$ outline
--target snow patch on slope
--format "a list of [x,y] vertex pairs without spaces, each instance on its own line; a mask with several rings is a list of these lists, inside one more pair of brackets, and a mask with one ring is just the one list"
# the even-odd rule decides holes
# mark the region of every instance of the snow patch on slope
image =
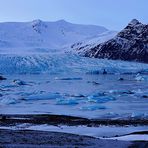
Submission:
[[87,39],[87,40],[75,43],[76,44],[71,45],[71,47],[70,47],[73,51],[73,52],[77,51],[75,52],[78,53],[83,56],[85,55],[83,54],[91,48],[94,48],[96,46],[100,43],[102,43],[109,40],[114,37],[117,33],[116,31],[107,31],[103,33],[102,33]]

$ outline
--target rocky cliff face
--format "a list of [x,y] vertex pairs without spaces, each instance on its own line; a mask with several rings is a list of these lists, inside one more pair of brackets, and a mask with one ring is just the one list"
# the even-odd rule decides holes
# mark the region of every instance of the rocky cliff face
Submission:
[[131,61],[136,61],[148,63],[148,25],[143,24],[138,21],[139,20],[134,19],[120,32],[113,38],[103,43],[99,44],[92,48],[90,48],[87,50],[82,50],[86,52],[82,54],[88,57],[103,58],[112,59],[117,60],[115,59]]

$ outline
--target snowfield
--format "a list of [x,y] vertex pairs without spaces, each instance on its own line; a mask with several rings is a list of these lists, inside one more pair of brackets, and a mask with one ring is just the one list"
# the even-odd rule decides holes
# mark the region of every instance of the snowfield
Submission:
[[[133,134],[134,135],[128,133],[138,132],[142,132],[144,130],[148,130],[148,127],[146,126],[142,126],[136,127],[132,126],[126,127],[106,126],[95,127],[81,126],[67,126],[61,125],[57,126],[44,124],[45,125],[38,125],[24,124],[20,124],[20,125],[8,127],[2,126],[1,125],[0,129],[20,130],[28,130],[45,131],[53,132],[68,133],[80,135],[91,136],[97,138],[104,139],[128,141],[148,141],[148,136],[147,134],[143,135]],[[128,134],[130,135],[125,135]],[[119,136],[116,136],[117,135]]]
[[35,20],[31,22],[12,22],[0,23],[0,49],[2,50],[5,48],[25,48],[29,47],[38,48],[51,48],[55,49],[63,47],[61,46],[69,45],[82,40],[86,40],[88,38],[95,36],[104,32],[109,31],[105,27],[92,25],[84,25],[74,24],[64,21],[66,20],[61,20],[54,22],[47,22],[39,20]]

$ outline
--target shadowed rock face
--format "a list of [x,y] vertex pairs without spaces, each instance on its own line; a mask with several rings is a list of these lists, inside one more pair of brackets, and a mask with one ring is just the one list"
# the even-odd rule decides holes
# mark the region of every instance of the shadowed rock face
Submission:
[[113,38],[92,48],[88,49],[90,50],[85,51],[84,56],[91,57],[100,58],[115,59],[113,60],[120,59],[118,60],[137,61],[147,63],[148,63],[148,25],[145,25],[139,22],[138,20],[134,19],[126,26],[126,27]]

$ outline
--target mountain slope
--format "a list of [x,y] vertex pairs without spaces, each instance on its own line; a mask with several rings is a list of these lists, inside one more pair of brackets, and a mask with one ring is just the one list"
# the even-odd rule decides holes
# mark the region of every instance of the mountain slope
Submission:
[[83,25],[73,24],[62,20],[54,22],[44,22],[40,20],[35,20],[31,22],[20,23],[14,22],[2,23],[0,23],[0,49],[9,48],[20,48],[26,47],[24,48],[36,47],[40,47],[57,48],[61,48],[61,46],[62,46],[83,40],[84,40],[92,36],[108,31],[106,28],[100,26],[88,25]]
[[74,44],[72,44],[70,48],[74,51],[75,50],[79,55],[84,56],[85,56],[85,51],[86,53],[89,49],[94,47],[98,45],[98,43],[102,43],[109,40],[110,39],[114,37],[117,33],[116,31],[107,31],[101,34],[97,34],[99,35],[93,36],[93,37],[83,41],[78,42]]
[[[143,24],[138,21],[139,20],[134,19],[120,32],[117,35],[111,39],[105,42],[101,43],[98,42],[95,47],[93,46],[89,47],[89,49],[85,50],[83,49],[82,51],[84,56],[91,57],[99,58],[116,59],[131,61],[138,61],[148,63],[148,25]],[[75,50],[81,50],[81,47],[78,47],[80,48]]]

